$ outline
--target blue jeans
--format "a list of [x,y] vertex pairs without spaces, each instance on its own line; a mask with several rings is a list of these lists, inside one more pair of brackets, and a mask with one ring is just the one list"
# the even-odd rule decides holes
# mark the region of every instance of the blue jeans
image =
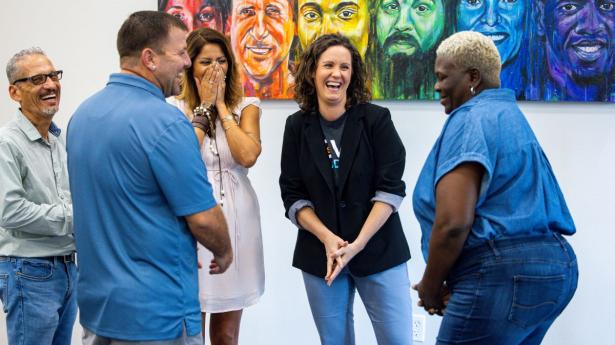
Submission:
[[371,319],[378,345],[412,345],[411,327],[412,319],[412,310],[410,294],[410,286],[406,262],[388,270],[364,277],[353,276],[346,267],[334,281],[331,287],[327,286],[323,277],[319,277],[303,272],[304,282],[311,310],[321,341],[322,345],[355,345],[353,314],[353,307],[355,288],[358,292]]
[[520,238],[488,242],[483,246],[471,248],[463,251],[447,280],[451,293],[437,339],[437,344],[486,344],[493,345],[540,344],[549,327],[571,300],[577,287],[578,271],[576,256],[572,248],[562,236],[554,233],[544,237]]
[[70,345],[73,327],[77,312],[76,293],[75,284],[77,280],[77,269],[74,263],[65,263],[61,260],[32,258],[8,257],[0,257],[0,295],[6,315],[6,319],[9,345]]

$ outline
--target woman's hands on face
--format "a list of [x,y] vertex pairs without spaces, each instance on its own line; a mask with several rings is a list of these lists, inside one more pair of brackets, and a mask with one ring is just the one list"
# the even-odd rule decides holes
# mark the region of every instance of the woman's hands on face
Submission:
[[223,106],[226,107],[225,100],[226,77],[222,68],[219,64],[215,64],[217,71],[217,75],[218,79],[217,83],[217,87],[216,94],[217,92],[216,106],[218,109],[218,111],[221,111]]
[[[224,78],[222,69],[216,62],[205,67],[203,75],[199,78],[195,76],[195,81],[199,95],[200,100],[202,104],[212,105],[217,104],[220,87],[220,82],[224,83]],[[224,99],[224,95],[222,93],[222,103]]]

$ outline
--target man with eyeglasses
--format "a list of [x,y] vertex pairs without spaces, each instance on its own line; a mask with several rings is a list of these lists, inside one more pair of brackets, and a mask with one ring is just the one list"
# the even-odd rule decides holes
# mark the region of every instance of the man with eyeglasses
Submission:
[[69,345],[77,309],[75,287],[78,272],[75,263],[75,243],[73,235],[72,206],[69,185],[64,137],[60,135],[60,129],[52,122],[53,116],[57,113],[60,101],[62,72],[55,69],[52,63],[40,48],[31,48],[20,51],[9,60],[6,69],[9,84],[9,96],[20,105],[15,118],[0,129],[0,297],[7,315],[6,320],[9,345],[36,345],[40,344]]

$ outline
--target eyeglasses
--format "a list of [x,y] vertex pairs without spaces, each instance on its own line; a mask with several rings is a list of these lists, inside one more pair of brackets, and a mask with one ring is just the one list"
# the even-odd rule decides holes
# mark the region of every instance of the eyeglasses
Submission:
[[29,77],[22,78],[14,81],[12,84],[14,85],[19,82],[28,81],[35,85],[39,85],[44,84],[47,80],[47,78],[49,78],[53,81],[57,81],[61,80],[63,72],[62,70],[57,70],[59,71],[53,71],[47,74],[39,74]]

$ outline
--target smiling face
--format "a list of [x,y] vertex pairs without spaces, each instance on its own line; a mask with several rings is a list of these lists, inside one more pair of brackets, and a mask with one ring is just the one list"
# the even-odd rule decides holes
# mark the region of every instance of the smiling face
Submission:
[[539,0],[539,7],[543,5],[541,19],[547,42],[547,55],[551,69],[556,69],[559,73],[563,72],[576,79],[584,79],[599,78],[612,71],[614,59],[615,31],[615,1],[611,0],[547,0],[544,4]]
[[513,59],[518,53],[523,40],[523,34],[525,30],[525,21],[527,6],[527,0],[460,0],[457,7],[457,31],[477,31],[492,39],[499,51],[502,65]]
[[[35,85],[28,81],[22,81],[9,86],[9,92],[12,99],[18,102],[23,113],[37,117],[52,117],[58,111],[59,107],[61,91],[61,86],[59,80],[53,81],[50,77],[43,84]],[[53,65],[46,56],[37,54],[27,55],[18,62],[18,73],[15,80],[40,74],[48,74],[55,70]]]
[[350,84],[352,75],[352,59],[350,51],[346,48],[342,46],[331,46],[322,53],[318,59],[314,76],[314,82],[319,105],[336,106],[345,106],[346,102],[348,85]]
[[157,58],[156,69],[152,71],[159,86],[166,98],[174,95],[179,95],[182,76],[185,70],[191,66],[190,58],[187,52],[187,47],[186,40],[188,33],[185,31],[175,27],[172,27],[165,43],[162,47],[162,53],[156,53]]
[[350,0],[346,1],[322,0],[298,0],[298,34],[301,45],[304,49],[313,41],[320,36],[327,33],[338,33],[347,37],[357,49],[363,57],[367,49],[369,29],[369,22],[368,5],[366,0]]
[[455,64],[452,58],[440,56],[436,58],[435,67],[435,72],[437,79],[435,86],[435,91],[439,93],[440,97],[440,103],[444,106],[446,114],[449,114],[472,97],[470,90],[471,84],[471,77],[469,72],[462,69]]
[[415,54],[417,50],[425,52],[431,49],[440,38],[442,34],[444,26],[444,7],[441,0],[382,0],[378,6],[376,15],[377,27],[377,36],[378,42],[387,56],[393,56],[398,54],[410,56]]
[[292,10],[288,0],[233,0],[231,40],[235,55],[251,79],[260,80],[267,78],[287,59],[294,34],[294,24]]
[[222,69],[225,76],[228,71],[228,60],[220,46],[216,44],[205,44],[201,49],[201,50],[194,60],[193,65],[193,75],[200,80],[205,72],[205,68],[211,64],[215,64],[219,65]]

